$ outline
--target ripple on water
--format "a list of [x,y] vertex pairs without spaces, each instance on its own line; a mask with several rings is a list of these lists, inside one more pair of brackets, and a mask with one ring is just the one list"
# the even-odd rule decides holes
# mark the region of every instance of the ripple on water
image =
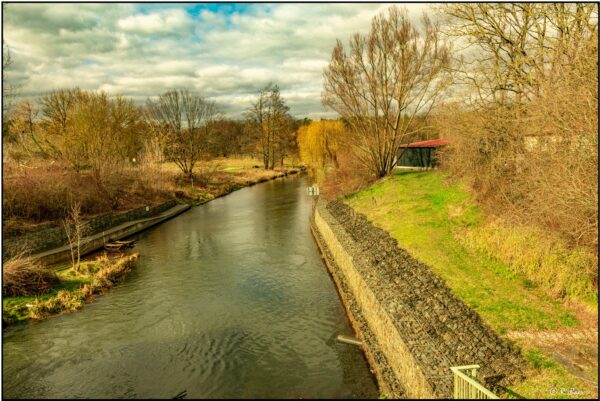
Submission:
[[351,334],[335,289],[318,253],[307,226],[311,200],[304,195],[305,179],[291,179],[268,183],[239,191],[192,210],[139,235],[136,249],[142,257],[126,281],[79,312],[52,318],[40,323],[9,327],[3,333],[3,388],[5,397],[171,398],[185,389],[189,398],[376,397],[376,387],[363,356],[357,348],[339,344],[334,339],[338,333]]

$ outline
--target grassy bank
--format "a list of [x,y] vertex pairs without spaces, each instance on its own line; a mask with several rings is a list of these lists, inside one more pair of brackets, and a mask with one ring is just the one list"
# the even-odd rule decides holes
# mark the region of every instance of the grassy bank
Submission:
[[59,281],[48,291],[41,295],[10,297],[3,297],[3,324],[10,324],[26,320],[40,320],[54,315],[71,312],[82,308],[85,303],[91,301],[95,295],[102,293],[121,281],[131,269],[140,254],[134,253],[115,256],[104,255],[81,263],[79,272],[75,272],[71,267],[59,267],[57,273]]
[[[557,280],[548,280],[548,272],[563,271],[567,262],[570,269],[588,271],[593,268],[584,264],[591,260],[578,251],[549,245],[546,237],[529,239],[533,232],[528,230],[528,241],[524,242],[523,231],[499,222],[490,223],[472,201],[468,191],[459,184],[448,185],[442,174],[435,172],[399,172],[346,199],[348,203],[398,240],[399,244],[416,258],[430,266],[466,304],[475,309],[490,326],[506,338],[513,332],[532,334],[551,331],[569,332],[590,324],[577,311],[565,303],[567,299],[584,308],[586,313],[597,316],[597,291],[591,283],[580,276],[572,279],[563,273]],[[550,392],[553,387],[584,390],[584,398],[598,393],[596,388],[584,379],[575,376],[552,355],[532,341],[515,340],[522,347],[524,357],[530,362],[531,370],[527,381],[516,386],[512,390],[527,397],[544,397],[562,396],[559,390],[555,395]],[[494,228],[501,224],[504,231],[500,239]],[[597,380],[597,373],[586,371],[586,377]],[[535,269],[541,265],[545,270],[542,275]],[[512,247],[506,245],[502,238],[512,242]]]

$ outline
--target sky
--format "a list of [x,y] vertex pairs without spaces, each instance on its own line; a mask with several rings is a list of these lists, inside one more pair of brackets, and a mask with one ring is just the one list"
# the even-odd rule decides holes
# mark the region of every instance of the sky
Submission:
[[[4,4],[3,21],[3,37],[15,62],[6,72],[6,81],[19,87],[19,96],[32,100],[54,89],[79,86],[84,89],[105,91],[112,95],[126,95],[141,105],[147,99],[171,89],[189,89],[215,101],[225,115],[236,119],[248,108],[260,89],[270,82],[278,84],[292,114],[297,118],[308,117],[314,119],[334,117],[335,113],[321,105],[322,74],[329,61],[337,38],[346,44],[355,32],[367,33],[373,16],[388,8],[390,4],[313,4],[191,3],[115,4],[46,4],[23,3],[19,4]],[[410,18],[417,22],[427,4],[406,4]]]

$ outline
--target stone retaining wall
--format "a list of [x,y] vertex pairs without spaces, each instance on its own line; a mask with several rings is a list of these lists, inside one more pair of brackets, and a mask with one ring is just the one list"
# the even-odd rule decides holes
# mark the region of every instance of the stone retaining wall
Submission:
[[[47,250],[65,245],[67,241],[65,230],[63,226],[51,226],[45,225],[27,233],[9,238],[3,238],[3,244],[2,260],[4,261],[19,252],[26,250],[32,254],[43,252]],[[127,222],[157,215],[175,206],[178,203],[174,199],[152,207],[146,210],[146,206],[144,206],[121,213],[112,213],[110,212],[95,216],[87,221],[89,228],[87,235],[92,235]]]
[[363,315],[407,396],[413,398],[447,398],[452,396],[453,386],[451,366],[479,364],[478,379],[493,390],[522,378],[523,362],[514,348],[503,340],[486,325],[476,313],[451,293],[446,284],[425,265],[415,260],[405,251],[399,248],[396,241],[386,232],[373,226],[366,218],[343,203],[333,202],[326,206],[321,199],[317,204],[314,215],[314,224],[334,259],[338,270],[335,274],[343,276]]

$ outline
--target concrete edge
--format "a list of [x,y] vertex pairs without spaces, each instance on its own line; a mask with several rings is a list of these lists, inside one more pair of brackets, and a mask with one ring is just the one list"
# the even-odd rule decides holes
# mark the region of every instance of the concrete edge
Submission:
[[[85,255],[102,248],[110,240],[119,240],[138,233],[166,220],[176,216],[191,208],[190,204],[178,205],[161,213],[156,216],[130,221],[93,235],[84,239],[81,248],[81,256]],[[70,259],[70,248],[68,244],[61,247],[52,249],[47,251],[32,255],[31,257],[39,260],[45,264],[52,264]]]

